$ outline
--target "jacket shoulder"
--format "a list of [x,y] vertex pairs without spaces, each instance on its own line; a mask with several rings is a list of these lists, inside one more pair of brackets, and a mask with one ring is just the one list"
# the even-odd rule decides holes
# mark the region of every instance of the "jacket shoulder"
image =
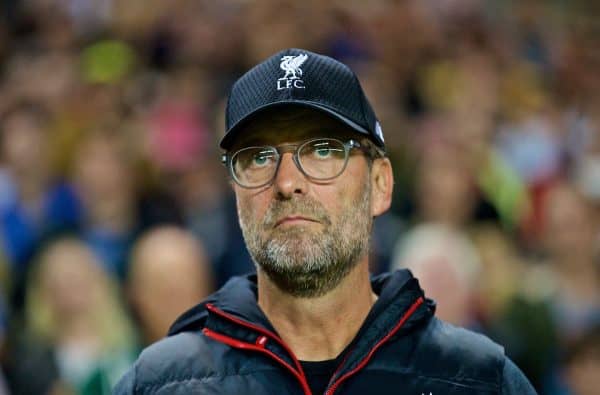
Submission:
[[143,350],[133,368],[134,372],[129,374],[132,382],[128,384],[133,393],[143,393],[149,390],[157,390],[169,384],[179,383],[183,384],[187,381],[196,380],[215,376],[217,369],[218,356],[215,355],[214,344],[200,332],[184,332],[165,338],[149,346]]
[[455,382],[462,382],[466,384],[481,383],[498,390],[501,388],[505,361],[505,356],[503,347],[495,343],[485,336],[444,322],[434,317],[423,329],[418,336],[414,356],[415,365],[424,375],[440,377]]

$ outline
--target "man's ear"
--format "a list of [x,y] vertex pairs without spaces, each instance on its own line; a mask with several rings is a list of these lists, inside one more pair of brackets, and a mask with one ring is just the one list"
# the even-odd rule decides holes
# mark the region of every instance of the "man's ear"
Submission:
[[371,213],[373,217],[378,216],[382,214],[390,208],[393,188],[393,173],[391,163],[388,158],[376,158],[372,163],[371,176]]

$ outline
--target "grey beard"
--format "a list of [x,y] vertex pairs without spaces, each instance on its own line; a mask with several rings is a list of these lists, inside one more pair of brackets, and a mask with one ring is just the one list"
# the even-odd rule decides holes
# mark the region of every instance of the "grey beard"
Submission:
[[[306,197],[287,200],[274,201],[269,208],[263,223],[258,224],[253,221],[248,210],[239,212],[240,223],[247,247],[258,270],[263,271],[278,288],[292,296],[308,298],[322,296],[335,288],[359,262],[360,258],[367,254],[369,249],[372,220],[370,213],[370,185],[367,180],[360,196],[353,201],[349,202],[342,215],[336,222],[331,221],[320,203]],[[301,214],[316,218],[323,224],[323,229],[316,232],[299,227],[284,230],[273,229],[275,222],[287,214]],[[273,232],[272,236],[265,239],[261,236]]]

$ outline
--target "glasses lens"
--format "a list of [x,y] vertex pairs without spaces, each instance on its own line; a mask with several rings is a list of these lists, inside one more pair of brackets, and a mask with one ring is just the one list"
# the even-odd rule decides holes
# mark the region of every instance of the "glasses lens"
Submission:
[[260,186],[270,181],[276,171],[278,158],[278,153],[273,147],[248,147],[237,152],[232,156],[231,163],[231,168],[234,176],[241,185],[248,187]]
[[347,159],[346,149],[341,141],[334,139],[320,139],[309,141],[300,147],[298,157],[300,164],[307,175],[316,179],[329,179],[338,176],[344,169]]

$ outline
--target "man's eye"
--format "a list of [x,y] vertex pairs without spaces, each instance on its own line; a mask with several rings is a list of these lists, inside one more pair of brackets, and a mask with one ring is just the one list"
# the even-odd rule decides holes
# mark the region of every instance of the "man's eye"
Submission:
[[344,152],[343,147],[337,147],[330,142],[316,142],[311,148],[314,157],[318,159],[328,159],[334,157],[343,156]]
[[315,150],[315,154],[317,157],[325,159],[326,158],[330,157],[332,154],[332,150],[328,147],[320,147],[316,149]]
[[262,152],[256,153],[253,157],[251,162],[251,166],[256,167],[263,167],[269,165],[273,160],[274,156],[272,152],[270,151],[266,151],[268,152]]

